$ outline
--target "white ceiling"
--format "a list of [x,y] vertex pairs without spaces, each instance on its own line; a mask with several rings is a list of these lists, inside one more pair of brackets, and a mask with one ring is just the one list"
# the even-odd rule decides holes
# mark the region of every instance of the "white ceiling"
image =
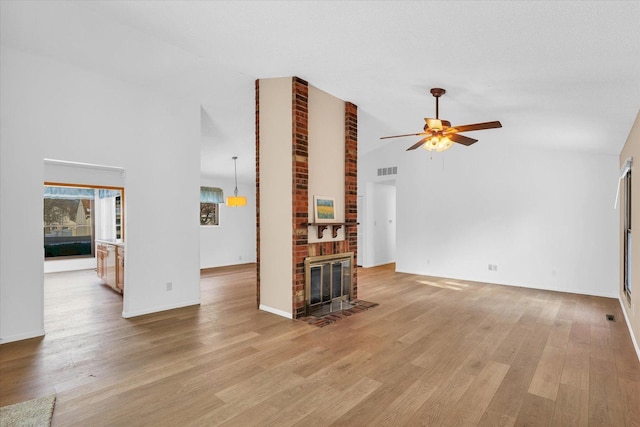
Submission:
[[503,129],[468,134],[485,144],[504,143],[548,149],[585,151],[618,155],[640,106],[640,1],[536,1],[530,2],[486,1],[458,2],[396,1],[93,1],[81,2],[1,1],[1,44],[36,53],[181,97],[196,99],[203,107],[202,174],[216,176],[233,174],[232,156],[237,154],[239,179],[253,180],[254,162],[254,81],[259,78],[299,76],[320,89],[359,106],[359,149],[362,154],[387,144],[412,145],[413,138],[380,142],[380,136],[421,131],[424,117],[435,117],[431,87],[444,87],[448,93],[440,100],[440,116],[456,124],[501,120]]

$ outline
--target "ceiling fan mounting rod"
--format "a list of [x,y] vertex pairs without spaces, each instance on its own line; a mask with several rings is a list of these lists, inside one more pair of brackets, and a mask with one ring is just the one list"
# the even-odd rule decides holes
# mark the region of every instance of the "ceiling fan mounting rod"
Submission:
[[439,97],[446,93],[446,90],[441,88],[432,88],[430,91],[432,95],[436,98],[436,119],[439,119]]

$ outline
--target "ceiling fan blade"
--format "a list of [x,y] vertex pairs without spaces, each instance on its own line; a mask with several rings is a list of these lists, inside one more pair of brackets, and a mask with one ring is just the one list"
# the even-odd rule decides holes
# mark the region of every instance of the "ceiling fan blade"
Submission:
[[442,121],[438,119],[426,118],[424,119],[429,129],[438,130],[442,130],[443,121]]
[[459,132],[464,132],[480,130],[496,128],[501,128],[502,126],[499,121],[491,121],[493,122],[488,122],[472,124],[459,126],[453,126]]
[[416,149],[423,145],[429,137],[430,136],[427,136],[416,143],[407,149],[406,151],[408,151]]
[[447,128],[451,127],[451,123],[449,121],[445,120],[441,120],[442,124],[444,128]]
[[426,134],[423,132],[419,133],[406,134],[390,136],[380,137],[380,139],[386,139],[403,137],[412,136],[420,136]]
[[463,145],[468,146],[478,141],[477,139],[470,138],[462,135],[456,134],[452,134],[448,135],[448,138],[453,141],[459,143]]

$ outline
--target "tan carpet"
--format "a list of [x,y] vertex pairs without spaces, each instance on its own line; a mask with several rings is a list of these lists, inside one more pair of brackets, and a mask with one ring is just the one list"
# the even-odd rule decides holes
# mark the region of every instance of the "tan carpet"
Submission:
[[0,408],[0,427],[9,427],[22,426],[37,427],[50,426],[56,398],[55,394],[46,396],[23,402],[18,403]]

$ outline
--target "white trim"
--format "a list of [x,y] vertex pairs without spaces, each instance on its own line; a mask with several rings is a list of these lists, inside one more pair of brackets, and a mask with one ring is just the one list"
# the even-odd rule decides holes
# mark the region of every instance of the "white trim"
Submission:
[[123,310],[122,315],[123,318],[130,318],[150,314],[181,308],[190,306],[199,305],[201,304],[200,299],[198,299],[190,302],[186,302],[175,305],[166,306],[162,306],[150,309],[147,309],[139,311],[128,312]]
[[633,157],[629,157],[625,162],[619,173],[619,177],[614,208],[615,209],[617,209],[619,197],[620,185],[622,179],[626,176],[627,172],[631,169],[633,162]]
[[44,165],[64,166],[73,167],[87,168],[97,170],[103,170],[107,171],[116,172],[123,174],[125,173],[125,168],[121,167],[95,164],[79,162],[70,161],[53,159],[44,158]]
[[630,334],[631,338],[633,344],[639,361],[640,361],[640,347],[637,342],[633,333],[633,330],[631,326],[630,320],[627,315],[624,305],[624,301],[620,298],[617,299],[619,300],[621,307],[621,309],[625,318],[628,330]]
[[264,311],[284,317],[289,319],[293,319],[293,318],[292,314],[281,310],[277,309],[261,304],[260,303],[259,309],[263,311]]
[[4,344],[16,341],[19,341],[33,338],[40,337],[45,335],[44,329],[41,330],[20,334],[10,336],[2,338],[0,338],[0,344]]

